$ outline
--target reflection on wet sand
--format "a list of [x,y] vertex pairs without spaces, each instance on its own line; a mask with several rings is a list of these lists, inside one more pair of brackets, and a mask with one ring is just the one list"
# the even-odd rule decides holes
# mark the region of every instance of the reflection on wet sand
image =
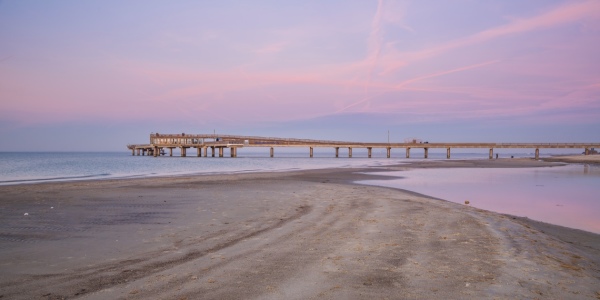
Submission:
[[359,182],[365,184],[385,186],[403,189],[463,204],[467,201],[475,207],[502,213],[512,214],[554,224],[600,233],[600,222],[597,217],[600,213],[600,202],[597,197],[600,193],[600,166],[584,164],[554,167],[532,168],[466,168],[416,169],[405,171],[376,173],[380,175],[402,176],[402,178],[391,180],[371,180]]

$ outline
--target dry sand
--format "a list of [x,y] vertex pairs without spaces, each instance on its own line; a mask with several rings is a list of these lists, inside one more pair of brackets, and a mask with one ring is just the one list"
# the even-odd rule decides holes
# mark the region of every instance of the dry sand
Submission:
[[[351,184],[352,180],[365,179],[361,173],[373,169],[331,169],[293,172],[95,181],[9,186],[0,187],[0,299],[395,299],[600,299],[600,235],[503,215],[395,189]],[[507,167],[545,165],[531,160],[421,162],[410,167]],[[376,169],[399,169],[405,166]]]

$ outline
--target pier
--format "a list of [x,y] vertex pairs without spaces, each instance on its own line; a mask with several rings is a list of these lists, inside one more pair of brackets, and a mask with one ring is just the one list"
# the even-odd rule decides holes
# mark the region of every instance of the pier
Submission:
[[356,148],[367,149],[367,157],[372,158],[372,149],[386,149],[387,158],[391,157],[392,151],[400,149],[405,152],[405,157],[410,158],[411,149],[424,149],[424,158],[428,158],[429,149],[446,149],[446,158],[451,159],[451,149],[463,148],[478,149],[489,149],[489,159],[494,158],[494,149],[504,149],[508,148],[519,149],[531,149],[535,151],[535,159],[539,159],[540,149],[565,148],[581,149],[587,155],[593,152],[595,148],[600,148],[600,143],[433,143],[416,141],[400,143],[371,143],[285,138],[227,135],[203,134],[166,134],[152,133],[148,144],[134,144],[126,145],[133,155],[144,155],[156,157],[163,155],[173,156],[173,149],[179,148],[181,157],[188,157],[188,150],[191,150],[190,154],[199,157],[208,157],[209,153],[211,157],[224,157],[227,148],[230,157],[237,157],[237,149],[247,147],[258,147],[269,148],[269,157],[275,157],[275,148],[292,147],[304,147],[308,149],[307,156],[313,157],[314,148],[331,148],[335,150],[335,157],[340,157],[340,149],[346,149],[348,157],[352,158],[352,150]]

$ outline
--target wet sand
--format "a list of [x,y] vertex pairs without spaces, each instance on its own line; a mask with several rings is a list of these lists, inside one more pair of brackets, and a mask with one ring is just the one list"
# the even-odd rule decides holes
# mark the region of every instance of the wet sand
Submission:
[[600,155],[598,154],[594,154],[592,155],[572,155],[558,156],[554,156],[546,158],[543,158],[544,161],[550,162],[554,162],[577,163],[600,164]]
[[290,172],[71,182],[0,187],[0,299],[340,299],[393,298],[422,299],[597,299],[600,295],[600,235],[490,212],[401,190],[352,184],[354,180],[378,178],[362,172],[424,167],[532,167],[552,164],[525,159],[519,160],[435,161],[388,167],[357,169],[336,169]]

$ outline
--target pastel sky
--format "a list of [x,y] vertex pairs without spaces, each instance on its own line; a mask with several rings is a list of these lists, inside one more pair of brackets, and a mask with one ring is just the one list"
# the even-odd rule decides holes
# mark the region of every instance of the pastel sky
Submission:
[[305,1],[111,1],[52,1],[4,0],[0,5],[0,150],[126,150],[124,144],[146,142],[149,132],[223,133],[383,142],[389,129],[395,141],[410,137],[444,141],[600,141],[600,0],[522,0]]

